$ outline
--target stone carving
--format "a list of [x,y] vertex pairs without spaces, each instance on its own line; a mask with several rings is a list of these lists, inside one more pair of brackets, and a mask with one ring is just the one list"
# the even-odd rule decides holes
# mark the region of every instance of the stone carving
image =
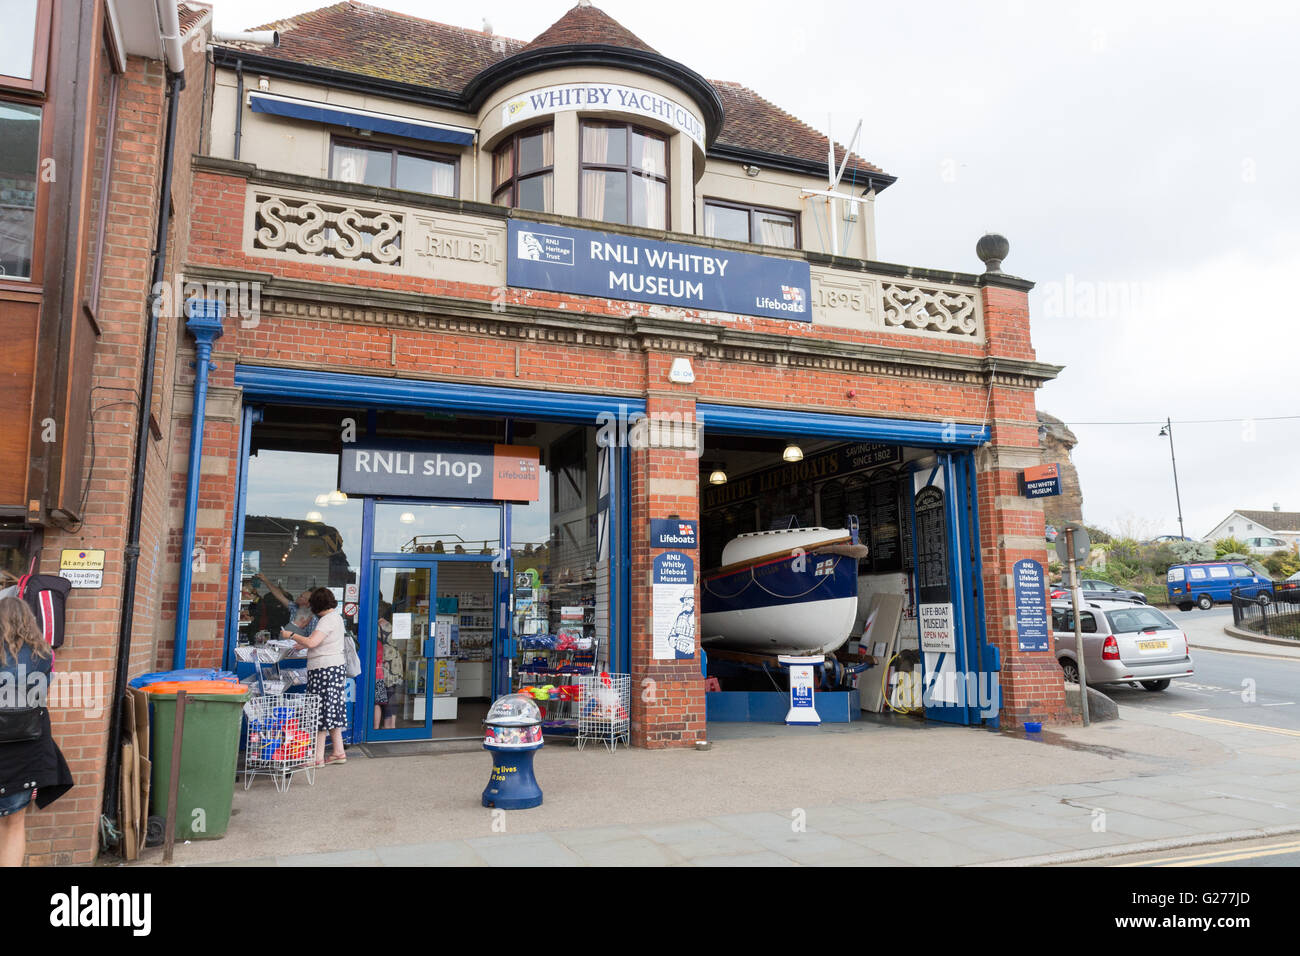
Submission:
[[971,293],[889,284],[883,284],[882,289],[883,315],[886,327],[899,327],[957,335],[976,336],[978,332],[975,296]]
[[406,218],[400,213],[369,209],[315,199],[259,194],[254,198],[255,214],[253,238],[253,249],[292,253],[397,268],[402,266],[402,238]]

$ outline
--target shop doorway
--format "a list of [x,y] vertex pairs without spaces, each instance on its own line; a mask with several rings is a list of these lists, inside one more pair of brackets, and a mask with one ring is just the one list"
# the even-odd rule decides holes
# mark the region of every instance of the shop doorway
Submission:
[[501,558],[502,508],[498,505],[388,501],[376,498],[367,504],[372,550],[363,586],[362,646],[371,649],[364,715],[367,740],[384,741],[467,738],[478,736],[493,694],[493,662],[500,644],[496,610],[504,577],[495,570]]

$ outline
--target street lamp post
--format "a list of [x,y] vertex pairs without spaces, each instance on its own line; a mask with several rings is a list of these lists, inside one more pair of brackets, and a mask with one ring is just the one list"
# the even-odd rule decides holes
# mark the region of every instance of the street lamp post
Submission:
[[1167,418],[1166,425],[1162,427],[1158,437],[1168,437],[1169,441],[1174,481],[1180,533],[1180,537],[1185,538],[1176,464],[1174,449],[1172,424],[1171,419]]

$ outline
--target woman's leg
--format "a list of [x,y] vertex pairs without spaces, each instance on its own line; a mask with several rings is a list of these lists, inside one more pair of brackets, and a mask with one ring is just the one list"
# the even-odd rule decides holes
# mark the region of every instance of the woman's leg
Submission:
[[336,727],[331,729],[332,751],[334,755],[344,755],[344,746],[341,727]]
[[0,867],[21,867],[25,854],[25,823],[26,807],[4,817],[0,817]]
[[315,763],[319,764],[323,762],[325,754],[325,743],[327,734],[325,730],[320,730],[317,734],[316,744]]

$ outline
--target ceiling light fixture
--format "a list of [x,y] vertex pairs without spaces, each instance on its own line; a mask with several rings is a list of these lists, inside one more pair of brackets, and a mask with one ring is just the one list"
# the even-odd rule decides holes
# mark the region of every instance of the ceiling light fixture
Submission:
[[781,456],[785,462],[792,463],[803,460],[804,454],[800,446],[792,442],[788,442]]
[[416,519],[414,512],[406,511],[399,516],[399,521],[404,524],[413,524]]
[[709,476],[708,482],[713,485],[719,485],[724,484],[729,480],[723,466],[720,464],[714,467]]

